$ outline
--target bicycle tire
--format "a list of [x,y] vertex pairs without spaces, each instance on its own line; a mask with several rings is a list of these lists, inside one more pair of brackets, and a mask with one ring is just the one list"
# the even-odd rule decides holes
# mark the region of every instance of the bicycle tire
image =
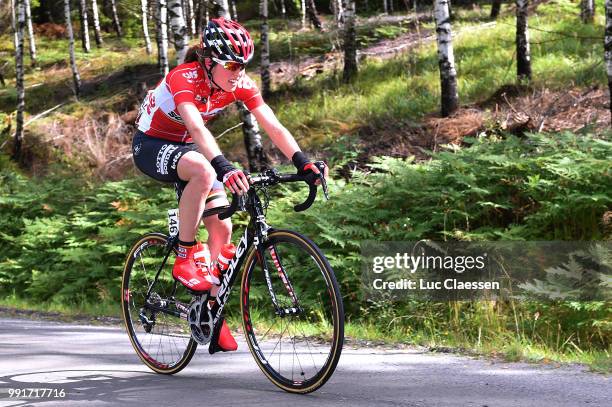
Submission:
[[[197,343],[191,336],[188,323],[177,317],[143,308],[147,289],[151,285],[167,251],[168,236],[160,233],[150,233],[142,236],[132,245],[126,260],[122,277],[122,309],[125,326],[132,346],[143,363],[158,374],[175,374],[188,365],[197,348]],[[175,302],[173,310],[171,298],[180,299],[188,302],[191,296],[181,284],[174,284],[171,274],[171,257],[169,257],[160,274],[155,286],[151,290],[151,302],[157,302],[157,306],[166,306],[170,310],[179,312]],[[142,313],[149,321],[153,321],[152,325],[144,322],[141,318]],[[158,349],[154,352],[155,343],[159,344]],[[138,260],[139,267],[134,267]],[[175,286],[177,291],[172,295]]]
[[[263,262],[254,247],[248,254],[241,283],[241,307],[244,331],[249,349],[263,373],[277,386],[287,392],[305,394],[316,390],[326,383],[333,374],[341,354],[344,338],[344,315],[342,299],[337,281],[332,268],[320,249],[309,239],[295,232],[287,230],[276,230],[269,233],[265,244]],[[275,335],[280,339],[271,351],[274,340],[265,339],[280,320],[280,336],[272,331],[271,337]],[[283,353],[282,343],[285,332],[289,341],[289,355]],[[277,313],[277,309],[292,310],[295,314],[282,316]],[[270,285],[275,295],[278,307],[273,310],[272,296],[269,292]],[[269,268],[269,278],[265,278],[264,263]],[[282,278],[280,269],[284,271],[289,284]],[[315,358],[322,362],[318,368]],[[278,364],[275,353],[278,347]],[[283,320],[288,322],[283,330]],[[287,374],[291,364],[291,376]],[[297,302],[299,307],[291,307]],[[290,323],[295,328],[289,329]]]

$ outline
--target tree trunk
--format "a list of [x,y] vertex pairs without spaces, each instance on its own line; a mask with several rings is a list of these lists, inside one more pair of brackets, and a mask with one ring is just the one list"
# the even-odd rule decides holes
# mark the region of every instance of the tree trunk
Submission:
[[611,124],[612,122],[612,0],[605,0],[605,17],[606,22],[605,27],[604,52],[604,57],[606,65],[607,76],[608,80],[608,85],[610,96],[610,103],[609,107],[611,116]]
[[159,18],[159,45],[158,50],[161,72],[165,76],[169,72],[168,57],[168,48],[167,25],[167,9],[166,0],[158,0]]
[[[392,13],[394,12],[393,0],[388,0],[389,8],[389,12]],[[449,2],[449,8],[450,6],[450,0]]]
[[36,51],[35,37],[34,35],[32,22],[31,11],[31,7],[30,0],[25,0],[24,4],[25,8],[25,15],[27,26],[29,41],[29,46],[31,62],[31,66],[36,66],[36,58],[37,60]]
[[111,4],[112,12],[113,25],[117,34],[117,35],[120,39],[122,36],[122,32],[117,12],[116,4],[116,0],[110,0]]
[[23,63],[24,57],[24,32],[26,24],[26,7],[24,0],[16,0],[16,29],[15,33],[16,41],[15,55],[16,71],[17,108],[16,129],[13,150],[13,160],[19,160],[21,153],[21,148],[23,137],[23,128],[25,105],[24,69]]
[[187,0],[186,2],[188,10],[186,20],[187,18],[187,24],[189,31],[190,35],[195,37],[197,34],[195,24],[195,8],[194,1],[192,0]]
[[441,83],[441,115],[446,118],[457,109],[458,105],[457,82],[452,43],[452,37],[449,12],[448,7],[448,0],[435,0],[434,9],[436,24],[439,64]]
[[527,81],[531,80],[531,68],[530,51],[528,25],[528,0],[516,0],[516,36],[517,58],[517,74],[519,81],[527,80]]
[[281,0],[281,10],[282,18],[285,19],[287,18],[286,11],[286,5],[285,0]]
[[595,4],[594,0],[581,0],[581,19],[583,23],[587,24],[592,23],[594,22],[595,8]]
[[502,1],[503,0],[492,0],[491,12],[490,17],[492,20],[496,20],[499,15],[501,9]]
[[147,0],[141,0],[141,16],[143,31],[143,35],[145,40],[145,44],[147,55],[150,55],[152,52],[152,48],[148,29],[147,10]]
[[86,53],[90,53],[90,42],[88,28],[87,7],[86,0],[79,0],[78,7],[79,7],[80,27],[80,31],[83,51]]
[[[338,27],[342,27],[344,23],[345,19],[345,7],[343,3],[343,0],[332,0],[332,2],[336,4],[335,8],[337,11],[336,16],[335,14],[336,19],[336,23]],[[354,16],[354,11],[353,14]]]
[[176,52],[178,65],[183,64],[188,47],[189,38],[187,34],[187,29],[183,15],[183,11],[181,3],[181,0],[168,0],[168,10],[170,27],[173,34],[174,44]]
[[263,147],[260,130],[257,122],[254,117],[244,105],[242,102],[237,102],[240,117],[243,123],[242,127],[244,139],[245,147],[247,154],[250,172],[259,172],[269,167],[269,159]]
[[344,61],[343,80],[346,82],[350,82],[356,75],[358,70],[357,49],[355,27],[355,0],[343,0],[342,9],[343,9],[344,33]]
[[260,6],[261,18],[261,70],[261,76],[262,86],[261,90],[263,98],[267,98],[270,94],[271,88],[270,72],[269,70],[270,62],[269,51],[268,28],[268,0],[261,0]]
[[232,19],[231,15],[228,0],[212,0],[214,5],[218,6],[216,11],[217,17],[222,17],[228,19]]
[[306,11],[309,19],[311,23],[318,31],[322,31],[322,24],[317,13],[317,12],[314,0],[306,0]]
[[95,38],[96,43],[97,47],[101,47],[103,43],[100,26],[98,9],[97,0],[93,0],[91,1],[92,5],[92,12],[94,28]]
[[302,25],[302,29],[306,29],[306,14],[307,16],[306,7],[306,0],[301,0],[301,13],[302,21],[301,19]]
[[388,0],[383,0],[383,10],[385,14],[388,14]]
[[80,91],[81,83],[79,74],[76,63],[74,45],[74,36],[71,19],[70,12],[70,0],[64,0],[64,7],[66,23],[69,39],[69,48],[71,68],[73,76],[73,80],[75,89],[75,93],[77,100],[80,95]]
[[232,19],[236,21],[238,20],[237,10],[236,8],[236,4],[235,0],[230,0],[231,10]]
[[196,30],[199,36],[203,32],[203,28],[204,28],[208,20],[208,0],[198,0],[198,5],[197,10],[198,10],[196,18]]

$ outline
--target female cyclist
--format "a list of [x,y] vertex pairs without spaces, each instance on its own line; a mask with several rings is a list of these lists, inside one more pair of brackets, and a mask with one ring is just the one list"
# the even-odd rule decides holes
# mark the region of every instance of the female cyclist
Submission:
[[[196,61],[182,64],[170,71],[154,90],[150,91],[142,103],[137,120],[137,131],[133,139],[133,155],[136,166],[147,175],[159,181],[179,183],[179,240],[172,273],[174,278],[193,291],[210,291],[215,296],[219,277],[195,260],[202,247],[196,240],[197,230],[204,210],[228,205],[224,185],[233,193],[241,195],[249,190],[249,180],[241,170],[234,167],[222,154],[213,136],[205,126],[206,122],[234,101],[242,101],[284,155],[293,162],[299,173],[313,172],[319,175],[319,171],[300,149],[290,132],[279,122],[274,113],[263,100],[256,85],[245,73],[245,67],[254,55],[254,44],[247,30],[236,22],[219,17],[209,21],[202,35]],[[207,242],[211,259],[216,259],[223,245],[230,242],[232,227],[230,219],[220,220],[216,214],[205,218],[204,223],[209,235]],[[224,351],[236,350],[237,345],[224,321],[218,343]],[[325,178],[328,171],[325,167]]]

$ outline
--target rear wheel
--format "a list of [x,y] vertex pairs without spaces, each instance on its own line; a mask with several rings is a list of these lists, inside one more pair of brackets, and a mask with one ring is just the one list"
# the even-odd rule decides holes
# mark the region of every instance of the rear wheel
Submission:
[[[179,315],[185,315],[192,297],[183,286],[175,282],[171,274],[173,256],[171,252],[164,264],[164,259],[168,251],[166,246],[168,238],[164,234],[152,233],[143,236],[133,245],[126,260],[122,281],[122,310],[127,333],[134,348],[142,362],[157,373],[172,374],[179,372],[188,364],[197,348],[197,344],[192,338],[188,322]],[[146,298],[150,288],[150,296]]]
[[325,257],[312,241],[294,232],[278,230],[269,234],[263,249],[263,258],[253,249],[247,257],[241,285],[241,304],[244,330],[249,348],[260,368],[275,385],[291,393],[309,393],[319,388],[332,376],[339,359],[344,341],[344,314],[342,301],[338,285],[332,269]]

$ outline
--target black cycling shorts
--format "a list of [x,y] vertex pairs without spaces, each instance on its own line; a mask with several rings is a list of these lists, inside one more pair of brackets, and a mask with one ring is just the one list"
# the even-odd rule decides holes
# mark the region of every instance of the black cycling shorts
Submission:
[[[192,151],[198,151],[195,143],[186,143],[174,142],[148,136],[140,131],[137,131],[133,138],[132,149],[134,162],[136,166],[140,171],[158,181],[169,183],[175,183],[178,200],[187,182],[179,178],[177,170],[179,160],[186,153]],[[206,201],[208,210],[210,201],[221,198],[226,202],[226,198],[223,184],[219,181],[215,180],[210,193]]]

